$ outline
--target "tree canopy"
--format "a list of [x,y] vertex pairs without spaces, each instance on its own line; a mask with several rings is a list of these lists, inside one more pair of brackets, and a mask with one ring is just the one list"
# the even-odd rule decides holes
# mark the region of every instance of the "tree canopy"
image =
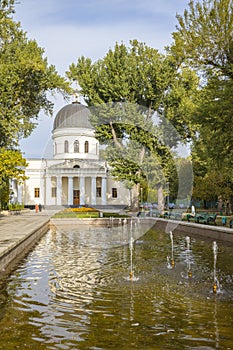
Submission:
[[10,1],[1,1],[0,20],[0,119],[0,147],[13,147],[18,146],[18,142],[21,137],[27,137],[35,127],[39,112],[43,109],[46,113],[51,114],[53,105],[48,98],[48,92],[53,93],[60,92],[64,94],[70,91],[69,85],[64,78],[59,75],[53,65],[48,65],[47,59],[43,57],[45,51],[38,46],[35,40],[29,40],[24,32],[21,28],[20,23],[13,21],[14,1]]
[[47,59],[44,56],[44,50],[40,48],[35,40],[29,40],[21,27],[20,23],[14,21],[13,19],[15,0],[0,0],[0,202],[7,202],[9,198],[9,183],[11,179],[23,180],[26,163],[18,149],[19,143],[19,139],[29,136],[36,125],[39,113],[42,109],[48,114],[52,113],[53,104],[48,97],[48,93],[54,94],[58,91],[64,95],[71,91],[69,83],[57,73],[54,65],[48,65]]
[[[110,49],[104,57],[96,62],[92,62],[90,58],[79,57],[76,64],[72,63],[67,74],[68,78],[72,81],[76,81],[80,87],[86,102],[89,106],[94,106],[92,120],[97,130],[96,135],[102,143],[112,142],[108,156],[108,160],[113,168],[112,173],[118,180],[125,180],[129,183],[139,184],[144,187],[146,174],[144,169],[148,169],[148,158],[153,159],[154,169],[149,172],[154,185],[156,180],[160,185],[170,177],[170,163],[174,157],[171,151],[172,147],[176,147],[182,136],[186,140],[190,139],[192,132],[192,126],[187,115],[193,107],[191,100],[198,83],[198,79],[193,72],[179,70],[174,59],[171,55],[160,54],[157,50],[135,40],[131,40],[129,48],[123,43],[115,45],[114,49]],[[177,126],[177,131],[169,126],[169,121]],[[163,170],[163,174],[161,177],[161,165]],[[114,143],[115,149],[111,148]]]
[[177,58],[179,57],[180,63],[184,60],[190,65],[197,68],[198,70],[202,69],[211,76],[217,72],[226,77],[233,77],[233,4],[232,0],[209,0],[195,1],[191,0],[183,15],[177,15],[178,24],[177,27],[177,31],[173,33],[175,44],[173,47]]
[[[196,186],[194,193],[204,193],[200,180],[203,176],[207,185],[207,180],[212,178],[211,174],[214,173],[218,179],[222,176],[225,176],[225,180],[221,180],[221,184],[233,182],[232,174],[233,156],[232,152],[233,137],[232,133],[233,111],[233,5],[232,0],[203,0],[201,1],[190,1],[188,6],[183,15],[177,15],[178,24],[176,32],[173,33],[174,43],[171,48],[172,53],[180,63],[181,67],[188,66],[194,69],[201,78],[198,93],[195,100],[195,106],[191,119],[195,125],[196,131],[194,134],[192,152],[194,163],[194,170],[197,177],[195,181]],[[221,191],[224,186],[218,186],[218,190],[215,195]],[[226,193],[229,193],[229,185]]]

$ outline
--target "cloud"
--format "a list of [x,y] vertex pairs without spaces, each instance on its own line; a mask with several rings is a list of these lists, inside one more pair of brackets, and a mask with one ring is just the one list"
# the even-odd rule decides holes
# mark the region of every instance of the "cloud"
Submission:
[[[39,46],[43,47],[49,63],[55,65],[59,73],[64,75],[71,63],[75,63],[80,56],[90,57],[94,61],[104,56],[110,48],[113,48],[116,42],[123,42],[128,46],[130,39],[136,39],[160,51],[172,41],[171,33],[175,30],[176,20],[176,12],[182,13],[190,0],[110,0],[71,0],[67,1],[57,0],[22,0],[16,7],[15,20],[20,21],[23,29],[29,38],[35,39]],[[21,143],[26,156],[33,156],[42,154],[44,145],[51,137],[52,121],[41,113],[40,122],[38,127],[29,138]],[[59,96],[55,101],[55,113],[66,103]]]
[[180,10],[188,3],[188,0],[177,1],[171,0],[147,0],[143,1],[139,0],[114,0],[110,1],[106,0],[90,0],[86,1],[74,0],[70,0],[66,2],[54,0],[41,0],[38,4],[38,0],[24,0],[24,2],[18,4],[16,10],[20,18],[27,18],[41,25],[47,25],[52,23],[56,25],[73,23],[81,25],[100,24],[104,22],[110,25],[117,23],[126,23],[129,19],[136,20],[142,18],[148,21],[154,21],[155,17],[166,20]]
[[45,48],[45,54],[48,58],[49,63],[55,65],[60,73],[64,74],[70,64],[77,61],[77,58],[83,55],[90,58],[94,61],[104,56],[110,48],[113,48],[116,42],[123,42],[128,46],[130,40],[135,39],[144,42],[148,45],[156,48],[162,51],[163,47],[171,43],[171,38],[167,29],[156,24],[152,27],[144,27],[143,23],[139,22],[129,23],[125,25],[115,25],[110,28],[105,25],[96,27],[90,26],[84,28],[80,26],[50,26],[41,28],[39,32],[35,29],[30,32],[30,36],[36,39],[39,45]]

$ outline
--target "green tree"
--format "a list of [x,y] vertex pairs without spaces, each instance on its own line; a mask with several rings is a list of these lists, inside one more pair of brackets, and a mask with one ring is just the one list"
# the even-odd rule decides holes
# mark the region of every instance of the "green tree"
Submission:
[[[171,132],[168,121],[160,119],[158,124],[154,126],[154,117],[167,115],[175,124],[179,118],[180,128],[187,139],[190,135],[188,117],[185,123],[186,108],[178,110],[177,106],[185,101],[181,93],[178,100],[174,95],[170,96],[175,86],[178,94],[179,86],[178,82],[182,80],[182,72],[179,73],[173,57],[160,54],[157,50],[137,41],[133,40],[128,48],[123,44],[116,44],[114,50],[110,49],[104,58],[93,63],[89,58],[80,57],[76,63],[70,66],[67,75],[72,81],[76,81],[81,88],[81,92],[89,106],[98,106],[93,112],[92,121],[96,128],[96,134],[100,141],[104,143],[112,141],[116,149],[110,152],[110,163],[113,167],[112,173],[119,179],[125,179],[129,183],[137,184],[137,195],[140,187],[145,183],[145,166],[143,162],[148,151],[156,154],[156,160],[160,159],[166,178],[167,174],[165,170],[166,166],[172,158],[169,147],[175,147],[178,141],[177,132]],[[165,112],[169,97],[176,101],[169,111]],[[162,183],[158,181],[157,185],[161,187],[158,193],[162,193]],[[126,152],[124,165],[122,159],[122,152]],[[134,141],[141,146],[135,148]],[[181,127],[184,123],[186,127],[186,131]],[[190,86],[186,85],[190,95]],[[128,156],[131,160],[134,154],[133,161],[128,160]],[[157,167],[157,160],[153,166]],[[183,104],[188,108],[188,103]],[[128,150],[124,151],[127,144]],[[185,90],[185,84],[181,87]],[[135,166],[135,159],[138,160]]]
[[60,91],[64,96],[71,91],[70,86],[66,80],[58,74],[54,66],[48,64],[47,59],[43,57],[45,51],[38,46],[35,40],[29,40],[21,27],[20,23],[14,21],[13,19],[15,0],[0,0],[0,153],[0,203],[7,203],[9,199],[9,180],[14,179],[20,181],[24,179],[24,169],[26,163],[19,151],[14,150],[18,148],[19,139],[28,136],[36,126],[39,112],[43,110],[48,114],[52,113],[53,104],[48,98],[48,93],[53,94]]
[[12,17],[14,10],[14,1],[5,1],[1,0],[0,3],[1,8],[0,13],[0,110],[0,147],[14,147],[18,145],[19,138],[28,136],[35,127],[39,112],[43,109],[46,113],[51,114],[53,105],[48,98],[48,93],[53,93],[60,92],[64,94],[70,91],[69,85],[64,78],[59,75],[53,65],[48,65],[47,59],[43,57],[45,51],[37,45],[36,41],[27,39],[26,34],[21,28],[20,23],[15,23]]
[[178,24],[177,27],[177,31],[173,33],[174,41],[173,52],[181,63],[184,61],[196,68],[200,71],[201,69],[206,73],[211,75],[211,76],[217,72],[222,76],[233,78],[233,4],[232,0],[209,0],[195,1],[191,0],[183,15],[177,15]]
[[26,160],[22,156],[20,152],[16,150],[7,150],[3,148],[0,148],[0,207],[2,208],[6,207],[9,200],[10,192],[10,180],[17,180],[19,183],[26,179],[25,174],[25,168],[27,165]]
[[[212,173],[219,174],[225,174],[225,181],[221,182],[226,184],[226,179],[232,174],[231,170],[233,163],[232,150],[233,138],[231,130],[232,126],[233,107],[232,103],[233,99],[233,4],[232,0],[204,0],[200,1],[190,1],[188,6],[183,15],[177,15],[178,20],[177,31],[173,33],[174,41],[171,51],[176,59],[180,61],[181,67],[188,66],[196,70],[201,78],[200,83],[199,92],[195,100],[196,107],[191,118],[196,129],[196,133],[194,133],[192,152],[194,163],[194,170],[197,177],[195,184],[195,192],[204,193],[200,186],[200,179],[203,177],[210,179]],[[209,193],[208,181],[205,181],[207,193]],[[213,186],[212,185],[213,196],[216,196]],[[224,192],[223,187],[219,186],[220,190]]]

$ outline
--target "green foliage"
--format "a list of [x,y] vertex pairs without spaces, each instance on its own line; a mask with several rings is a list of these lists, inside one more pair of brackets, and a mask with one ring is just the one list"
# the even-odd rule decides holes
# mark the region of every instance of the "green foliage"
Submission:
[[213,74],[213,71],[217,71],[224,76],[233,77],[233,5],[232,0],[209,0],[195,1],[191,0],[189,3],[189,8],[186,9],[183,16],[179,15],[177,17],[178,21],[177,32],[173,33],[175,44],[173,48],[177,58],[179,57],[180,61],[184,60],[199,70],[200,68],[211,75]]
[[25,174],[25,168],[27,165],[26,160],[23,158],[21,153],[17,150],[8,150],[4,148],[0,148],[0,207],[6,207],[9,200],[10,194],[10,180],[16,179],[19,183],[26,179]]
[[58,75],[54,66],[49,66],[46,58],[43,57],[44,50],[37,45],[36,41],[27,39],[26,35],[21,28],[19,23],[14,22],[12,18],[12,14],[14,7],[14,1],[1,1],[2,10],[0,12],[0,94],[1,98],[0,109],[0,147],[13,147],[18,145],[19,138],[28,136],[35,127],[39,112],[43,109],[46,113],[51,114],[53,105],[48,99],[47,94],[49,92],[54,93],[58,91],[64,93],[70,91],[69,86],[65,79]]
[[153,106],[158,105],[161,98],[161,92],[163,92],[167,84],[166,74],[172,74],[172,67],[166,62],[165,57],[159,54],[158,51],[134,40],[130,42],[131,46],[129,49],[123,44],[116,44],[114,50],[110,49],[104,58],[94,63],[88,58],[83,57],[79,58],[77,64],[72,64],[67,75],[70,79],[78,82],[82,89],[82,93],[86,100],[89,106],[105,103],[110,101],[117,102],[124,100],[144,106]]
[[0,148],[0,178],[1,180],[8,179],[15,179],[19,181],[19,182],[24,180],[25,179],[25,175],[24,175],[27,164],[26,160],[23,158],[21,153],[17,150],[8,150],[4,148]]
[[24,207],[24,205],[19,203],[10,203],[12,204],[8,204],[8,209],[12,211],[22,210]]
[[24,180],[24,169],[26,163],[19,151],[14,150],[18,145],[20,138],[29,136],[36,125],[39,113],[42,109],[48,114],[52,113],[53,104],[48,98],[48,93],[60,92],[66,94],[71,91],[69,85],[64,78],[58,75],[54,66],[48,64],[47,59],[43,57],[45,51],[38,46],[35,40],[29,40],[19,24],[13,20],[14,6],[15,0],[0,0],[0,91],[0,203],[5,206],[9,199],[9,181],[14,178],[20,182]]
[[193,193],[194,198],[198,199],[202,199],[203,198],[210,201],[212,200],[216,200],[221,197],[221,199],[225,202],[230,202],[230,198],[232,194],[233,188],[233,183],[229,174],[225,174],[218,171],[212,171],[211,173],[207,173],[204,177],[195,177],[195,185]]
[[[176,147],[180,139],[178,132],[187,140],[192,136],[194,126],[190,124],[190,115],[193,108],[193,93],[197,88],[198,80],[193,72],[179,70],[173,56],[160,54],[157,50],[135,40],[131,40],[129,48],[122,43],[109,50],[104,58],[94,63],[88,58],[80,57],[76,63],[71,65],[67,74],[69,79],[78,83],[81,88],[81,92],[92,111],[91,120],[96,129],[96,136],[103,144],[107,144],[107,159],[111,166],[111,173],[116,179],[124,182],[129,189],[136,185],[144,188],[143,193],[149,193],[155,186],[164,184],[168,178],[171,170],[174,166],[172,147]],[[172,129],[171,122],[177,127]]]
[[233,157],[232,150],[233,138],[232,134],[233,96],[233,4],[232,0],[203,0],[201,1],[190,1],[188,6],[183,15],[177,15],[178,22],[177,30],[173,35],[174,39],[174,43],[170,51],[178,62],[180,61],[181,67],[188,66],[196,70],[201,78],[199,90],[195,97],[195,107],[190,118],[194,126],[192,152],[195,176],[194,196],[204,199],[213,199],[220,195],[229,199],[231,192],[230,187],[225,184],[233,181],[232,173]]
[[8,205],[8,203],[10,195],[10,190],[9,181],[4,180],[6,181],[2,182],[4,181],[0,181],[0,209],[7,209]]

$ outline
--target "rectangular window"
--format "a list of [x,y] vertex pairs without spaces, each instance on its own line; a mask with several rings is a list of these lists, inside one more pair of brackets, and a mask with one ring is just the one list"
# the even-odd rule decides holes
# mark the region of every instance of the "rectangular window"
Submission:
[[51,190],[51,194],[52,198],[56,198],[57,196],[57,188],[56,187],[52,187]]
[[97,187],[96,190],[96,197],[101,197],[101,187]]
[[112,188],[112,198],[117,198],[117,188]]
[[34,196],[35,198],[39,198],[40,196],[40,188],[34,188]]

